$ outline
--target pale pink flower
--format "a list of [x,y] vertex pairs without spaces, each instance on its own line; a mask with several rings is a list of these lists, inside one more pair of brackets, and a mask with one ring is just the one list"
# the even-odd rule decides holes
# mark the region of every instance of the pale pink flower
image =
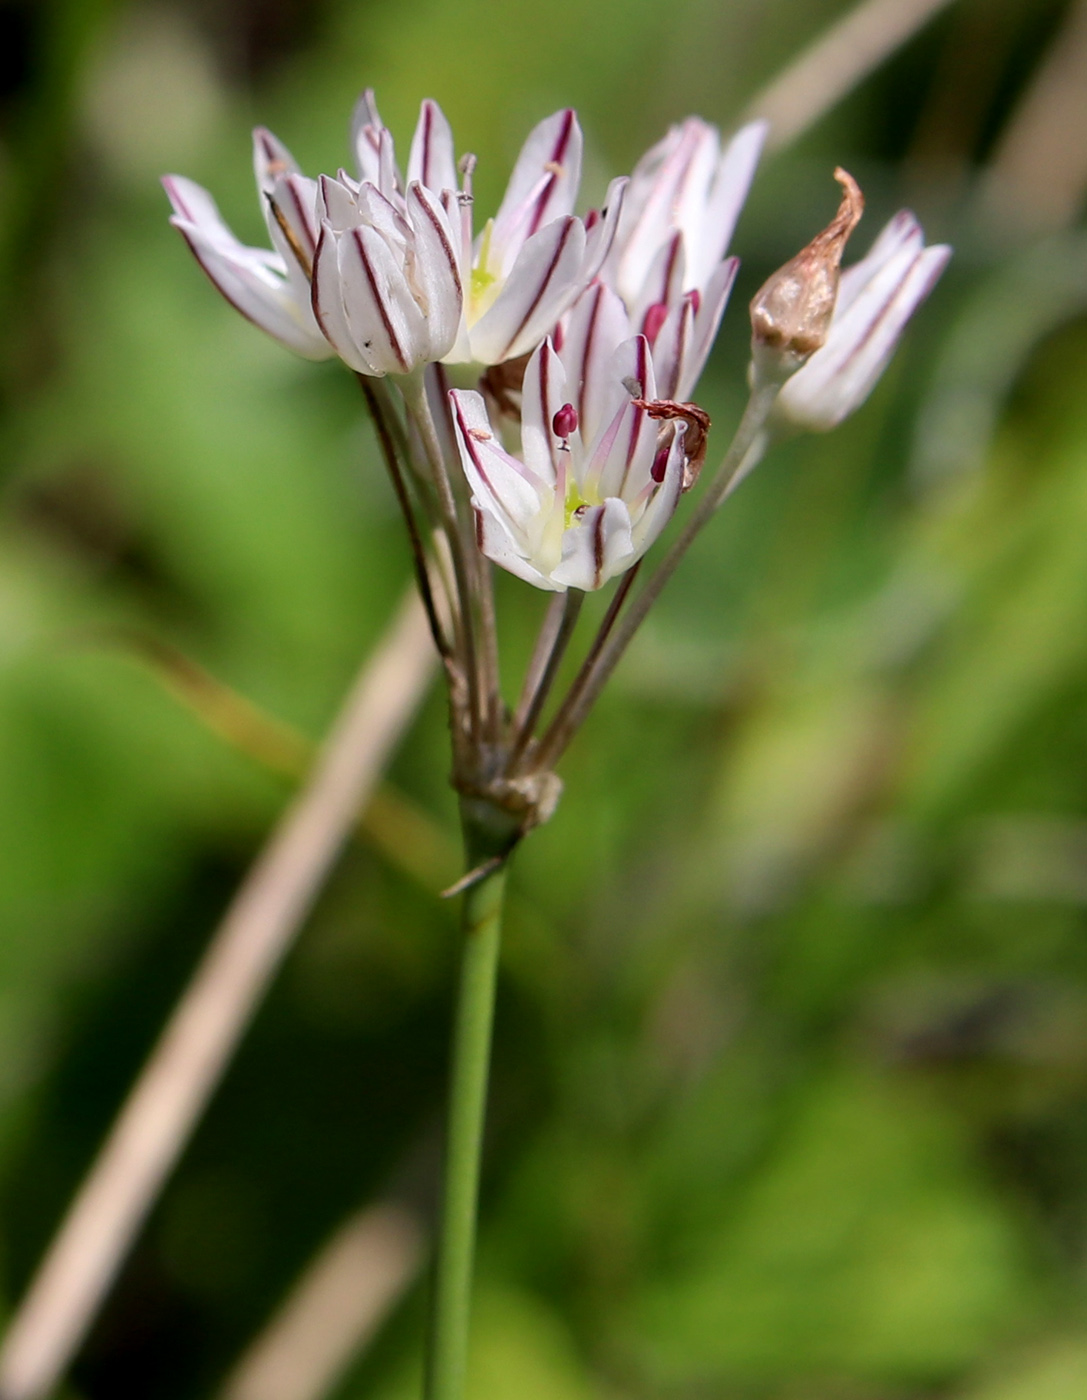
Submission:
[[548,338],[529,360],[522,388],[521,458],[506,451],[488,420],[483,398],[475,392],[451,393],[457,440],[476,515],[478,544],[487,558],[546,591],[595,590],[638,560],[656,539],[674,511],[685,480],[684,423],[661,425],[640,401],[657,398],[648,341],[638,335],[617,347],[601,383],[578,390]]

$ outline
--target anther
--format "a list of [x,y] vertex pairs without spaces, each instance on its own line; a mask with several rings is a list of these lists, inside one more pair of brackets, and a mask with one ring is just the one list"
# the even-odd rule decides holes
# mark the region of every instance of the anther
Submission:
[[554,414],[551,425],[556,436],[561,439],[563,449],[568,450],[568,437],[577,430],[579,420],[577,412],[571,403],[566,403]]

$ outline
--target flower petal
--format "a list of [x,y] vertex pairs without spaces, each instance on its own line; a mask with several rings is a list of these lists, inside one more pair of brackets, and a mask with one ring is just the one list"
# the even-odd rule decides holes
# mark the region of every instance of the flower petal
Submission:
[[910,243],[904,243],[858,292],[844,314],[832,323],[827,342],[784,386],[776,406],[777,415],[794,424],[812,431],[825,431],[835,426],[863,403],[882,374],[910,317],[934,286],[949,259],[951,249],[941,244],[916,253]]
[[564,587],[592,591],[602,586],[608,579],[625,570],[635,560],[629,512],[625,503],[617,498],[610,498],[598,506],[584,508],[581,514],[563,534],[561,563],[551,571],[551,581]]
[[566,401],[566,374],[560,358],[554,350],[551,340],[547,337],[532,355],[526,368],[522,388],[521,429],[522,453],[526,466],[543,480],[553,485],[562,474],[564,466],[558,455],[563,450],[553,428],[554,417]]
[[373,362],[362,353],[347,319],[339,269],[338,235],[329,222],[324,221],[315,254],[312,284],[312,307],[315,318],[328,342],[343,361],[356,372],[371,375],[375,373]]
[[407,175],[408,184],[417,181],[439,196],[443,190],[456,190],[458,185],[453,135],[450,125],[438,104],[431,99],[423,101],[409,156]]
[[645,410],[634,405],[633,398],[657,398],[653,363],[648,343],[644,336],[636,336],[620,345],[614,353],[605,373],[608,425],[589,446],[580,484],[588,499],[615,496],[631,499],[648,484],[657,449],[659,426]]
[[553,220],[572,213],[580,181],[583,137],[573,109],[565,109],[540,122],[528,136],[516,163],[505,195],[494,221],[492,246],[499,258],[502,273],[508,273],[526,241]]
[[425,308],[429,344],[427,359],[437,360],[449,352],[457,337],[462,317],[463,296],[453,236],[439,198],[431,191],[417,183],[409,185],[407,201],[408,215],[414,232],[415,270]]
[[171,222],[177,227],[210,280],[223,296],[238,310],[260,328],[307,359],[327,359],[330,353],[305,304],[299,302],[285,276],[285,269],[279,255],[268,250],[243,246],[222,220],[213,198],[199,186],[181,176],[166,176],[162,181],[175,212]]
[[725,255],[756,170],[768,129],[768,122],[759,120],[749,123],[739,130],[722,152],[705,206],[683,225],[687,234],[689,285],[701,288]]
[[580,421],[580,431],[584,442],[593,442],[604,424],[605,403],[610,402],[604,383],[605,370],[619,344],[631,337],[631,327],[625,306],[619,296],[602,282],[597,281],[587,288],[570,311],[565,325],[561,356]]
[[360,180],[380,186],[382,161],[382,133],[388,134],[378,111],[373,90],[368,88],[359,98],[353,111],[351,125],[351,146],[355,156],[357,170]]
[[402,260],[396,257],[381,234],[369,226],[363,225],[338,236],[338,260],[344,308],[354,341],[373,365],[376,374],[406,373],[427,357],[428,344],[426,321],[407,284]]
[[585,248],[585,232],[580,220],[570,216],[553,221],[525,243],[502,289],[490,308],[470,330],[473,357],[481,363],[495,364],[532,350],[544,337],[575,298],[582,287],[581,272]]
[[503,449],[489,422],[482,396],[476,392],[455,390],[450,393],[453,410],[453,420],[463,467],[470,487],[482,510],[493,512],[502,522],[508,533],[524,547],[537,525],[542,511],[550,507],[549,492],[545,483],[536,480],[523,464]]

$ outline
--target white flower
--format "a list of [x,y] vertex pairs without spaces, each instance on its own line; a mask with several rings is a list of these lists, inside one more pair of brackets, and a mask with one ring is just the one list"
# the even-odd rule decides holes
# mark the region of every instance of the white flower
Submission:
[[865,400],[883,372],[910,317],[936,284],[952,252],[945,244],[925,248],[922,230],[912,214],[902,210],[883,229],[865,259],[842,272],[835,308],[824,345],[786,382],[777,399],[773,416],[779,421],[807,431],[826,431],[836,426]]
[[658,392],[662,398],[687,401],[693,392],[715,338],[736,274],[739,260],[725,255],[751,182],[765,136],[766,123],[755,122],[743,127],[723,149],[718,129],[694,117],[674,128],[640,160],[631,177],[612,247],[597,282],[584,293],[558,329],[565,362],[568,356],[567,345],[587,344],[598,359],[638,331],[646,336],[652,350]]
[[540,588],[593,590],[631,566],[650,547],[672,515],[683,486],[685,424],[661,426],[645,405],[657,395],[648,343],[639,335],[617,347],[601,383],[568,392],[567,372],[548,338],[527,363],[522,393],[521,460],[504,449],[489,422],[481,395],[453,390],[451,396],[457,439],[475,510],[479,547],[489,559]]
[[263,211],[275,251],[244,246],[224,223],[212,197],[195,182],[173,174],[162,179],[174,211],[171,222],[178,228],[206,273],[225,298],[256,325],[304,357],[316,360],[329,358],[333,352],[314,319],[311,308],[308,264],[315,252],[318,230],[315,214],[316,183],[301,175],[288,150],[269,132],[259,127],[254,133],[254,168]]
[[391,199],[369,182],[357,185],[342,174],[339,180],[321,177],[319,203],[321,230],[313,264],[312,303],[317,322],[338,354],[352,369],[369,376],[404,375],[423,364],[441,359],[454,344],[462,314],[462,290],[453,236],[446,213],[437,197],[418,181],[411,181],[404,197],[391,190]]
[[753,177],[767,129],[766,122],[753,122],[742,128],[722,150],[719,130],[694,117],[671,129],[664,139],[651,148],[635,167],[604,277],[623,299],[634,322],[638,325],[655,305],[672,308],[685,291],[705,288],[722,263]]
[[[415,181],[445,213],[464,296],[455,340],[431,358],[488,365],[519,357],[534,349],[596,274],[607,255],[618,223],[625,181],[615,181],[609,189],[605,215],[586,222],[572,214],[580,179],[582,136],[574,111],[564,110],[544,120],[530,134],[521,151],[499,210],[474,240],[472,228],[471,157],[463,162],[459,188],[452,131],[436,102],[425,101],[413,139],[407,173],[408,189]],[[360,178],[394,205],[403,200],[392,140],[367,92],[356,111],[353,139]],[[315,288],[315,306],[321,314],[331,288]],[[350,309],[353,289],[346,287],[342,299]]]

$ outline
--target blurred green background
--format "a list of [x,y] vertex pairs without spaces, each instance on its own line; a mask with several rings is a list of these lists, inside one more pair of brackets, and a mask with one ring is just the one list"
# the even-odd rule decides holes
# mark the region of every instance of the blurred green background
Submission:
[[[769,459],[701,540],[566,760],[560,814],[519,852],[499,1002],[471,1400],[1082,1400],[1087,1387],[1087,235],[1077,224],[1087,186],[1087,10],[1081,0],[957,0],[789,148],[767,159],[738,229],[742,277],[701,393],[723,444],[741,406],[750,292],[834,210],[833,165],[846,164],[869,195],[858,251],[903,202],[957,255],[870,403],[833,436],[792,442]],[[232,892],[291,791],[287,782],[221,742],[167,687],[134,636],[168,643],[280,719],[317,739],[409,578],[405,542],[350,375],[296,360],[241,321],[210,289],[168,221],[157,175],[176,170],[208,184],[241,234],[264,241],[250,171],[249,126],[269,124],[311,172],[345,161],[347,115],[363,84],[405,144],[422,95],[440,99],[464,148],[479,153],[478,202],[492,208],[527,125],[561,104],[577,105],[588,137],[586,203],[672,122],[694,111],[729,128],[758,89],[845,9],[840,0],[417,0],[0,0],[0,442],[0,1301],[10,1310]],[[342,860],[77,1362],[68,1393],[91,1400],[211,1397],[320,1247],[360,1205],[394,1199],[425,1215],[436,1173],[455,934],[442,849],[413,848],[413,870],[361,839]],[[425,1290],[416,1279],[331,1393],[339,1400],[411,1397]],[[435,692],[389,772],[395,794],[453,843],[443,710]],[[505,576],[499,594],[511,652],[521,651],[542,599]]]

